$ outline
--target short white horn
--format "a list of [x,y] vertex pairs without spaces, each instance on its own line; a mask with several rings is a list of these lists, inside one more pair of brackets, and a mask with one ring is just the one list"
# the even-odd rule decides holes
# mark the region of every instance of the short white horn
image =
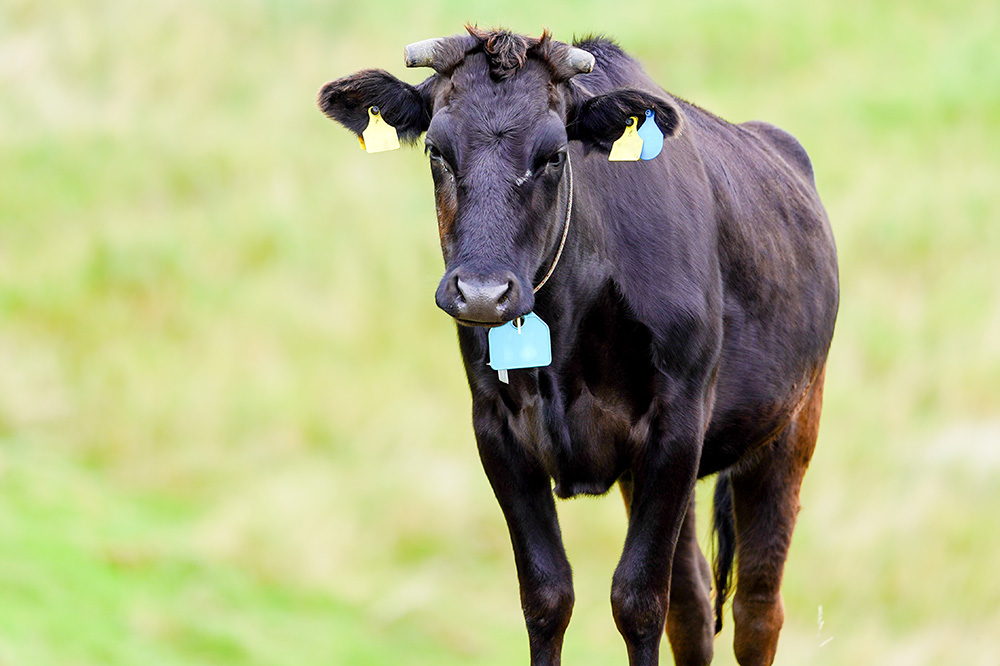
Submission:
[[405,47],[404,52],[404,62],[406,67],[432,67],[434,63],[434,56],[441,38],[432,38],[413,43]]
[[567,63],[570,68],[578,73],[588,73],[593,70],[595,62],[595,57],[590,53],[577,47],[570,47],[567,56]]

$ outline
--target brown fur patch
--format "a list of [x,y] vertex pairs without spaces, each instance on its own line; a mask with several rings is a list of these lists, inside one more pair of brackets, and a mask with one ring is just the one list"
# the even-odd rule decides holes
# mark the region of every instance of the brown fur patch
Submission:
[[736,626],[734,646],[738,662],[742,665],[773,663],[784,613],[780,590],[786,560],[799,510],[799,492],[816,444],[821,412],[825,367],[816,375],[790,424],[767,449],[767,455],[760,457],[754,466],[732,476],[737,542],[737,564],[736,589],[733,611]]
[[[455,220],[457,213],[457,201],[452,187],[435,187],[435,204],[438,223],[439,236],[443,252],[447,252],[445,239],[453,233]],[[446,175],[445,178],[450,178],[450,175]]]

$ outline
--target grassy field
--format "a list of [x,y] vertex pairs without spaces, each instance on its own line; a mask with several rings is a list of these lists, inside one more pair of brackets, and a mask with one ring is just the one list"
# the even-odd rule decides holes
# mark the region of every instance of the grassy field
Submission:
[[[786,620],[778,664],[995,665],[1000,648],[1000,274],[1000,6],[994,0],[801,3],[722,1],[638,5],[517,0],[503,10],[486,1],[422,3],[291,0],[94,2],[7,0],[0,16],[0,666],[201,664],[527,664],[527,651],[507,533],[477,459],[453,326],[432,302],[441,269],[429,175],[419,150],[369,156],[314,108],[321,83],[364,67],[384,67],[415,83],[427,73],[402,68],[403,44],[459,31],[468,19],[536,34],[547,25],[560,40],[599,30],[617,37],[666,88],[731,120],[766,119],[795,133],[810,152],[841,251],[842,308],[828,372],[824,423],[786,576]],[[626,527],[619,497],[561,502],[560,511],[577,588],[577,605],[564,650],[567,664],[624,664],[625,650],[611,619],[608,590]],[[729,620],[715,663],[733,664]]]

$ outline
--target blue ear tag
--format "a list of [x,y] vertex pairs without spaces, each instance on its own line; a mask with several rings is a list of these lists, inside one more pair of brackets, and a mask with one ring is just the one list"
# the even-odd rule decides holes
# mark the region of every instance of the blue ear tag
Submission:
[[664,135],[658,126],[655,121],[655,111],[646,109],[645,114],[646,118],[638,132],[643,141],[640,159],[645,160],[650,160],[658,156],[662,150],[664,141]]
[[551,340],[548,326],[535,314],[529,312],[518,325],[518,321],[512,321],[502,326],[491,328],[488,333],[489,355],[489,366],[499,372],[501,381],[507,382],[507,370],[548,366],[551,362]]

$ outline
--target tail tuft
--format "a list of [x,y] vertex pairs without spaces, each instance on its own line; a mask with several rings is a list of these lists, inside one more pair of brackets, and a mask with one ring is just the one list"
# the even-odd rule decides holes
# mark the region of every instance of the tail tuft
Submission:
[[714,574],[716,591],[715,600],[715,614],[716,618],[715,633],[721,632],[723,623],[723,610],[733,585],[733,567],[736,551],[735,522],[733,508],[732,486],[728,476],[723,472],[718,474],[714,495],[713,507],[714,517],[712,530],[716,545],[714,564]]

